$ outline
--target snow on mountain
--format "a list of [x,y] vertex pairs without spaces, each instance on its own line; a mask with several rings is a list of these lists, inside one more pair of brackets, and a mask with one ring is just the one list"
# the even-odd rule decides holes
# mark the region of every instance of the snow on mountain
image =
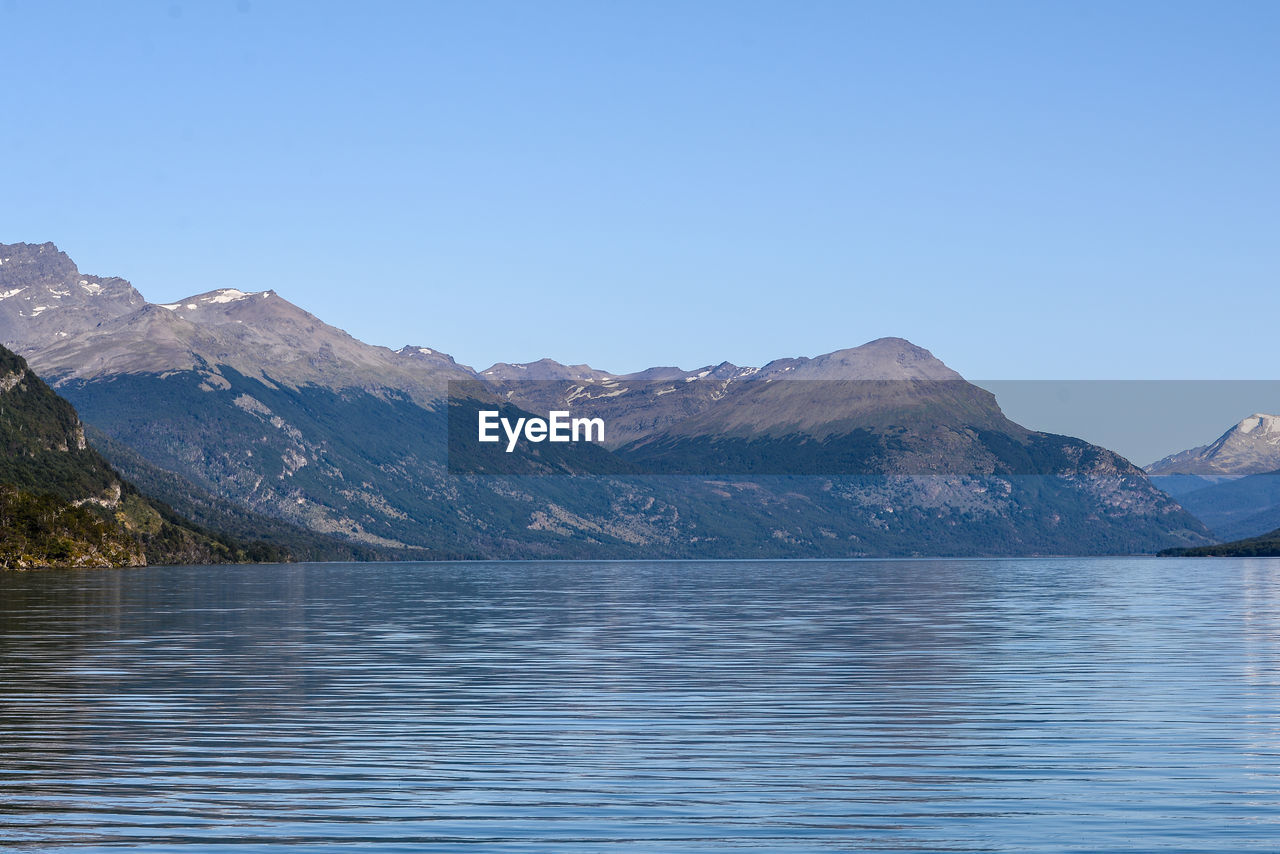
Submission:
[[1280,470],[1280,416],[1254,412],[1229,429],[1213,443],[1172,454],[1146,467],[1148,473],[1154,475],[1191,474],[1196,475],[1250,475]]
[[32,349],[91,329],[103,322],[137,310],[146,304],[144,298],[123,278],[82,275],[70,258],[53,244],[0,244],[0,342],[17,352],[27,354]]

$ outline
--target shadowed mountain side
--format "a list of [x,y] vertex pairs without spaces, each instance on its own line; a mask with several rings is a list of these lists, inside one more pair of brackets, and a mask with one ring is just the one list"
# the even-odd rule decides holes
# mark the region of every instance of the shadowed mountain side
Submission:
[[1233,540],[1261,535],[1280,527],[1280,472],[1270,472],[1226,481],[1181,495],[1178,500],[1190,512],[1206,524],[1221,540]]
[[197,374],[135,375],[68,383],[65,388],[115,440],[125,441],[154,463],[175,470],[211,494],[249,506],[254,511],[375,548],[417,548],[419,557],[667,557],[1077,553],[1144,552],[1163,544],[1204,542],[1203,528],[1165,496],[1126,476],[1032,477],[792,477],[460,476],[447,472],[444,411],[422,409],[403,396],[272,385],[222,369],[232,388],[205,391]]
[[148,495],[170,506],[175,512],[207,529],[221,532],[240,540],[261,542],[286,551],[297,561],[355,561],[412,559],[417,553],[411,550],[380,549],[361,545],[318,534],[305,528],[251,511],[240,505],[214,496],[180,475],[154,465],[127,445],[112,439],[96,428],[90,427],[86,431],[90,442],[115,469]]
[[645,470],[601,446],[588,441],[575,442],[519,441],[515,450],[509,450],[510,439],[500,428],[492,431],[497,441],[484,443],[477,441],[478,417],[483,410],[492,413],[495,419],[504,419],[512,426],[535,416],[511,404],[495,400],[484,384],[472,383],[460,384],[452,383],[448,405],[448,471],[453,474],[488,475],[618,475],[644,474]]

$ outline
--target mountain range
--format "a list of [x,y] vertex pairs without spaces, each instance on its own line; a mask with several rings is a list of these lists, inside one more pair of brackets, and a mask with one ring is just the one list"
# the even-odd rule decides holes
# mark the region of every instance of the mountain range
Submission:
[[[216,290],[168,304],[149,304],[123,279],[86,276],[54,244],[0,244],[0,335],[79,410],[102,454],[168,501],[256,540],[305,531],[319,555],[326,543],[374,557],[702,557],[1145,552],[1210,542],[1209,531],[1126,459],[1081,440],[1028,430],[1006,418],[990,394],[970,384],[926,350],[890,337],[813,358],[785,358],[755,369],[722,363],[688,372],[668,366],[625,375],[545,360],[474,370],[427,346],[389,349],[365,344],[269,291]],[[605,441],[567,453],[545,444],[507,471],[487,467],[495,456],[460,452],[449,431],[450,418],[484,405],[537,415],[563,408],[607,421]]]

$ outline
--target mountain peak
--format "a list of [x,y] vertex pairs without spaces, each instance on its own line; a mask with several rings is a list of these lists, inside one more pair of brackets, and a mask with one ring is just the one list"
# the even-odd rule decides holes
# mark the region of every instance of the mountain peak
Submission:
[[111,319],[133,312],[146,303],[141,295],[124,279],[81,274],[73,261],[53,243],[35,244],[0,244],[0,342],[22,353],[74,335]]
[[1280,470],[1280,416],[1254,412],[1229,429],[1211,444],[1194,448],[1168,456],[1147,467],[1147,473],[1154,475],[1189,474],[1204,475],[1245,475],[1265,473]]
[[832,380],[962,380],[961,375],[950,369],[930,352],[901,337],[883,337],[856,347],[838,350],[812,358],[805,357],[775,360],[761,369],[760,376],[776,379]]
[[593,368],[588,364],[566,365],[549,358],[544,358],[533,362],[523,363],[496,363],[481,373],[484,378],[493,381],[556,381],[593,382],[613,379],[614,375]]
[[281,297],[273,290],[251,292],[233,288],[220,288],[159,306],[198,325],[212,326],[221,325],[269,324],[274,333],[285,334],[291,330],[309,334],[318,328],[333,329],[305,310]]
[[453,357],[440,351],[427,347],[412,345],[407,345],[395,351],[396,355],[411,362],[424,363],[428,365],[447,365],[453,367],[459,367]]
[[221,288],[187,298],[174,303],[166,304],[158,304],[163,308],[175,311],[181,308],[188,310],[194,310],[203,305],[215,305],[236,302],[254,297],[266,297],[274,295],[274,291],[247,292],[234,288]]
[[1256,431],[1261,435],[1280,433],[1280,416],[1258,413],[1254,413],[1238,423],[1235,428],[1239,433],[1250,434]]

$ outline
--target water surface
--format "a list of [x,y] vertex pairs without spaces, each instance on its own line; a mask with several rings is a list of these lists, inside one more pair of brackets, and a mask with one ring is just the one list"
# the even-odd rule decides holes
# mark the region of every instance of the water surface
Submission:
[[0,574],[0,842],[40,850],[344,851],[643,852],[716,851],[1212,851],[1280,848],[1280,560],[1047,559],[932,561],[378,564],[167,568]]

